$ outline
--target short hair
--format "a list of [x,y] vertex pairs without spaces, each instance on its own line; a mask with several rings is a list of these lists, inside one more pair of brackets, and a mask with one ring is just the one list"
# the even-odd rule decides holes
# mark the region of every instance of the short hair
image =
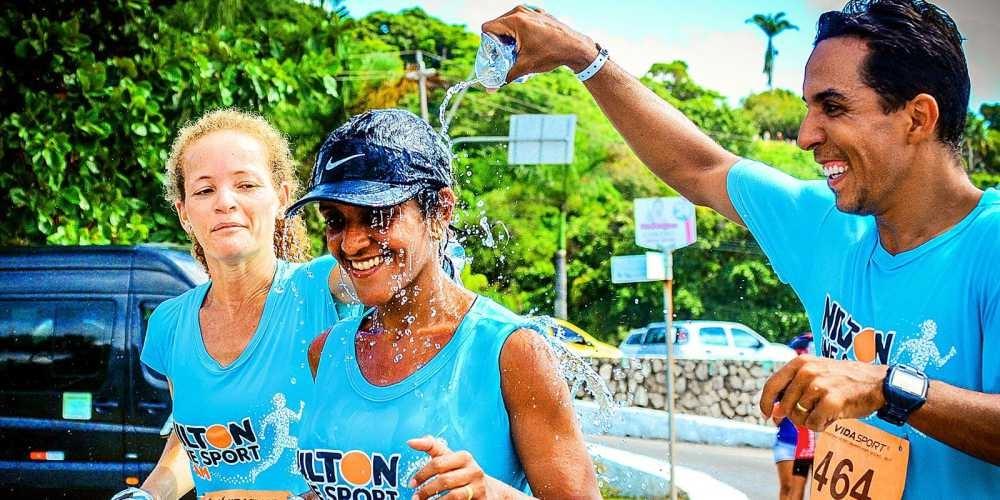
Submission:
[[956,24],[946,12],[933,4],[920,0],[850,0],[841,11],[831,11],[820,15],[814,46],[827,39],[845,36],[855,36],[866,42],[869,52],[861,68],[861,79],[880,96],[883,112],[888,113],[898,110],[918,94],[925,93],[935,97],[940,110],[937,132],[938,139],[954,151],[959,151],[964,131],[970,92],[970,81],[966,58],[962,48],[962,38]]

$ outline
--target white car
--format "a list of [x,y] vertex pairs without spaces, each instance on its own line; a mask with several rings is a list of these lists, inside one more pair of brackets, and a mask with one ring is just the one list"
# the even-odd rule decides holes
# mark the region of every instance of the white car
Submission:
[[[721,359],[759,361],[774,361],[785,362],[797,356],[794,350],[782,344],[770,342],[747,326],[737,322],[691,320],[673,322],[674,338],[674,356],[679,359]],[[647,327],[632,330],[626,338],[619,347],[625,357],[665,357],[666,353],[664,323],[650,323]]]

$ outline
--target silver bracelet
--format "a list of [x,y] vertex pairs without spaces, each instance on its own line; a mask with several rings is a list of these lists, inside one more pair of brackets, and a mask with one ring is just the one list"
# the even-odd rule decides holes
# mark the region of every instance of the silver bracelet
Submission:
[[582,82],[587,80],[595,75],[606,63],[609,57],[608,51],[597,43],[597,48],[599,49],[599,53],[595,59],[589,66],[578,73],[576,73],[576,77]]

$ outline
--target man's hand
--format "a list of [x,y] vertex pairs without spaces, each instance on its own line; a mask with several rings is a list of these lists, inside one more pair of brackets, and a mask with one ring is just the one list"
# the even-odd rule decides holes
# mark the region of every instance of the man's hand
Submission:
[[503,15],[482,25],[482,32],[511,37],[515,40],[518,54],[515,64],[508,74],[508,82],[526,74],[547,72],[562,65],[567,65],[575,72],[583,71],[597,56],[598,51],[593,40],[559,21],[541,9],[521,5]]
[[885,405],[882,387],[887,370],[886,366],[872,365],[854,361],[834,360],[804,355],[792,360],[772,375],[763,388],[759,407],[765,416],[774,417],[786,416],[797,425],[803,425],[814,431],[820,432],[837,419],[866,417]]

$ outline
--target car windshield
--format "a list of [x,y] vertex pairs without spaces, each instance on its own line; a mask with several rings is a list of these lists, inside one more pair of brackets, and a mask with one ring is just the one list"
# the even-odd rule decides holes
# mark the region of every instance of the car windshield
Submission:
[[565,342],[587,345],[589,343],[582,336],[570,329],[563,326],[560,326],[555,329],[555,336]]
[[651,327],[648,332],[644,343],[649,344],[660,344],[665,343],[665,329],[662,327]]
[[[665,328],[660,326],[649,327],[647,335],[643,343],[648,344],[665,344]],[[682,325],[678,327],[672,327],[674,334],[673,336],[675,344],[683,344],[687,342],[689,337],[688,332]]]

